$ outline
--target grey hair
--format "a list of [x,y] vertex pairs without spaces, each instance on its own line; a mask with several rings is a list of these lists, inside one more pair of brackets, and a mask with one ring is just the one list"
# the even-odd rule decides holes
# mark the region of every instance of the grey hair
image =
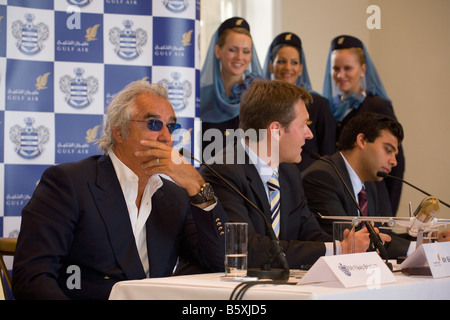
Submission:
[[115,140],[112,134],[112,130],[120,129],[122,137],[126,139],[129,133],[129,122],[134,112],[134,101],[139,95],[145,93],[155,95],[163,98],[168,99],[168,95],[165,88],[157,84],[151,84],[149,81],[139,80],[129,84],[117,94],[107,108],[105,116],[104,115],[102,134],[97,143],[100,150],[106,153],[112,149],[115,143]]

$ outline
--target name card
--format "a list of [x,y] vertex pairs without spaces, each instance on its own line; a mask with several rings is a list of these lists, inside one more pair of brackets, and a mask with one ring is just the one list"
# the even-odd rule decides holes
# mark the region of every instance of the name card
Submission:
[[396,279],[385,263],[376,252],[367,252],[363,253],[348,254],[329,256],[322,256],[319,259],[306,274],[296,285],[337,281],[344,287],[347,288],[362,286],[367,286],[371,288],[377,288],[382,284],[397,282]]
[[[423,244],[412,253],[408,258],[404,260],[400,267],[404,273],[408,273],[410,275],[416,275],[423,274],[423,268],[427,268],[433,278],[438,278],[450,276],[450,242],[438,242],[434,243],[427,243]],[[415,272],[416,269],[420,272]]]

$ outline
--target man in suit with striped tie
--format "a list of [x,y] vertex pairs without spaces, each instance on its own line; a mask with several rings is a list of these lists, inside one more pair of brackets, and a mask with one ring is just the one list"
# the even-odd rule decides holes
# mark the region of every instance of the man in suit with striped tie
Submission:
[[[316,218],[310,211],[307,204],[300,175],[296,165],[301,159],[301,151],[306,139],[312,139],[312,134],[308,126],[309,115],[306,108],[311,101],[311,95],[303,88],[280,81],[272,81],[258,80],[251,84],[242,97],[240,113],[240,135],[235,134],[236,141],[229,144],[213,158],[207,161],[210,165],[262,211],[270,221],[284,251],[290,268],[295,269],[314,264],[319,257],[333,252],[332,245],[332,237],[321,228]],[[226,211],[230,221],[249,223],[249,245],[248,266],[255,269],[270,262],[273,268],[280,268],[277,259],[272,260],[271,241],[267,234],[264,220],[256,210],[206,167],[202,166],[199,171],[212,186]],[[356,250],[360,252],[365,251],[369,245],[368,230],[363,230],[358,233]],[[345,250],[348,240],[344,240],[342,248]]]

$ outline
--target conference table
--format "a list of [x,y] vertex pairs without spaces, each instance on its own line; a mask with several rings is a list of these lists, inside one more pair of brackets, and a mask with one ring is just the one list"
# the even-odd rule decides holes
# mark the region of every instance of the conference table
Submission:
[[[362,299],[367,300],[446,300],[450,299],[450,277],[438,278],[433,278],[429,276],[414,277],[405,275],[400,272],[394,272],[396,282],[377,286],[364,286],[349,288],[345,288],[337,281],[299,285],[297,283],[304,273],[294,270],[288,282],[284,284],[275,284],[264,281],[247,287],[245,292],[240,298],[244,300],[354,300]],[[243,282],[223,281],[223,273],[208,273],[203,274],[134,280],[118,282],[113,288],[109,298],[113,300],[230,300],[235,289]]]

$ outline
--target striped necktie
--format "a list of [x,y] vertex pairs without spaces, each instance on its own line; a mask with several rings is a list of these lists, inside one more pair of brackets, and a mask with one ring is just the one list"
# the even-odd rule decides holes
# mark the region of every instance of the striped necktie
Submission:
[[280,188],[279,184],[278,175],[275,171],[268,182],[269,194],[269,198],[271,214],[272,226],[274,230],[276,236],[279,237],[280,229]]
[[367,193],[364,187],[364,185],[358,195],[358,199],[360,207],[362,212],[360,213],[364,216],[368,216],[368,202]]

